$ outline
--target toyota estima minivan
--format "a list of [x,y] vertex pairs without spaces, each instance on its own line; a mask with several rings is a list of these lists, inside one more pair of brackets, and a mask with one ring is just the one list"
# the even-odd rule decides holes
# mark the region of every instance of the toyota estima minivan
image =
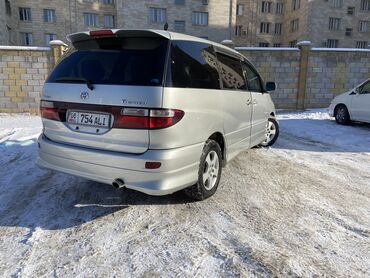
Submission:
[[67,36],[72,46],[52,72],[45,83],[41,103],[41,112],[44,129],[39,139],[39,152],[38,165],[44,167],[112,185],[117,188],[125,187],[153,195],[166,195],[182,189],[192,198],[202,200],[213,195],[219,184],[222,167],[242,151],[257,145],[268,146],[273,144],[278,137],[279,127],[275,117],[274,105],[268,92],[275,89],[275,82],[263,84],[260,76],[248,60],[236,51],[211,41],[171,32],[150,30],[102,30],[78,33]]

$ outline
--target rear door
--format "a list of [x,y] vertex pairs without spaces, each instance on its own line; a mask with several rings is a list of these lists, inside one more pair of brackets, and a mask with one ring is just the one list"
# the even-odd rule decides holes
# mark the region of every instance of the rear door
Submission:
[[162,102],[164,71],[168,46],[168,39],[161,37],[150,36],[152,37],[123,37],[93,38],[74,43],[74,49],[59,63],[46,82],[43,93],[43,99],[58,109],[61,116],[61,122],[56,121],[44,120],[44,135],[54,141],[98,149],[134,153],[144,153],[149,147],[149,132],[147,128],[126,128],[130,125],[121,121],[130,121],[136,114],[147,113],[142,108],[161,108]]
[[358,94],[352,96],[352,100],[350,112],[351,116],[351,119],[356,120],[368,122],[370,122],[370,81],[364,84],[365,85],[360,86]]
[[243,73],[240,57],[222,52],[218,52],[217,55],[224,91],[223,89],[224,121],[224,129],[228,146],[228,154],[236,153],[243,149],[249,148],[250,144],[251,118],[252,109],[251,100],[251,93],[248,91]]

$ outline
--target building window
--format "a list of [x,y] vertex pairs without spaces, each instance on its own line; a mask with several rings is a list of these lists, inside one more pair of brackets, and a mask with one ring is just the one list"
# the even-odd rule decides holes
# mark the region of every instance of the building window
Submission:
[[368,47],[368,42],[366,41],[357,41],[356,44],[356,48],[359,48],[364,49]]
[[276,23],[275,26],[274,34],[277,35],[281,35],[282,33],[282,23]]
[[193,12],[193,16],[192,20],[194,25],[208,26],[208,13],[206,12]]
[[204,5],[208,5],[209,4],[209,0],[202,0],[202,4]]
[[49,45],[49,42],[53,40],[56,40],[57,39],[57,35],[56,34],[48,33],[46,34],[45,35],[45,41],[46,45]]
[[176,20],[174,23],[174,28],[176,32],[184,33],[186,29],[186,22],[184,21]]
[[113,5],[114,4],[114,0],[102,0],[102,3],[105,4]]
[[295,48],[297,45],[297,40],[293,40],[292,42],[291,40],[289,44],[291,48]]
[[53,9],[45,9],[43,10],[44,12],[44,22],[49,23],[55,23],[56,21],[56,17],[55,10]]
[[269,47],[269,43],[264,42],[260,42],[259,45],[259,47]]
[[292,20],[291,23],[291,32],[295,32],[299,30],[299,19],[294,19],[296,20]]
[[300,7],[300,0],[292,0],[292,10],[298,10]]
[[267,33],[265,34],[269,33],[270,27],[270,23],[265,22],[261,22],[260,27],[260,33]]
[[264,13],[271,13],[271,10],[272,2],[262,1],[261,12]]
[[283,14],[284,10],[284,4],[282,3],[276,3],[276,14]]
[[30,21],[32,20],[31,15],[31,9],[29,8],[19,8],[19,12],[20,20],[23,21]]
[[359,24],[359,32],[364,33],[369,31],[369,27],[370,23],[369,21],[360,21]]
[[360,10],[363,11],[370,11],[370,0],[361,0]]
[[349,37],[351,37],[353,32],[353,29],[351,28],[346,28],[345,35]]
[[114,28],[115,26],[115,16],[113,15],[104,15],[104,27],[107,28]]
[[337,48],[339,44],[339,41],[336,39],[328,39],[327,42],[327,48]]
[[185,0],[175,0],[175,4],[180,5],[185,5]]
[[237,25],[235,28],[235,36],[241,36],[242,34],[242,25]]
[[6,13],[7,15],[11,15],[11,5],[9,0],[5,0],[5,5]]
[[157,8],[151,7],[150,10],[150,21],[153,22],[157,22],[162,23],[166,22],[167,18],[167,10],[163,8]]
[[329,30],[339,30],[340,28],[341,19],[339,18],[329,18]]
[[33,38],[32,33],[21,32],[20,35],[21,42],[20,40],[21,45],[29,46],[33,45]]
[[236,12],[237,16],[242,16],[244,13],[244,5],[242,4],[238,4],[237,7]]
[[343,0],[331,0],[330,3],[332,8],[342,8],[343,6]]
[[348,7],[347,10],[347,14],[350,15],[354,15],[355,11],[355,7]]
[[273,47],[278,48],[282,46],[282,44],[280,43],[275,43],[274,42]]
[[86,27],[90,27],[89,26],[93,27],[97,27],[99,22],[99,19],[98,14],[92,13],[85,13],[83,14],[84,18],[84,23]]

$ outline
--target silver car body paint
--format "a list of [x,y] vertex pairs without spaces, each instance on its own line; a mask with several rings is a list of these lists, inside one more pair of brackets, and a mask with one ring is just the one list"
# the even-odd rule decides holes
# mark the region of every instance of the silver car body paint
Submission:
[[[83,84],[45,83],[42,100],[112,106],[154,108],[170,108],[183,110],[186,114],[178,123],[170,127],[156,130],[142,129],[120,129],[110,128],[93,135],[89,130],[76,132],[73,127],[64,122],[43,119],[44,130],[39,139],[39,156],[37,162],[39,166],[63,172],[108,184],[119,178],[123,180],[126,187],[154,195],[166,195],[187,187],[197,182],[199,163],[203,147],[208,138],[216,133],[222,135],[225,143],[225,162],[229,161],[241,152],[259,144],[265,139],[267,121],[271,114],[276,112],[269,93],[232,90],[219,90],[164,87],[107,85],[96,84],[94,90],[90,90]],[[222,45],[194,37],[170,32],[145,30],[172,40],[183,40],[207,43],[246,60],[241,54]],[[146,169],[145,164],[148,160],[161,162],[161,167],[157,169]],[[74,39],[84,37],[88,32],[71,35]],[[82,92],[88,92],[88,97],[81,98]]]

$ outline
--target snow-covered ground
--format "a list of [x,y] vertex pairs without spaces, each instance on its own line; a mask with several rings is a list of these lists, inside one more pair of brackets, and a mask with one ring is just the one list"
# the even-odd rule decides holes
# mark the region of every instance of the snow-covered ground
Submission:
[[370,125],[338,126],[322,109],[297,113],[280,113],[281,136],[275,146],[269,149],[255,148],[240,155],[224,169],[220,188],[214,197],[202,202],[191,202],[181,193],[163,197],[153,197],[129,190],[116,191],[109,186],[51,171],[38,169],[35,165],[37,150],[36,139],[42,128],[39,117],[23,115],[0,115],[0,277],[93,277],[127,277],[131,276],[150,277],[165,277],[266,276],[295,276],[370,277]]

